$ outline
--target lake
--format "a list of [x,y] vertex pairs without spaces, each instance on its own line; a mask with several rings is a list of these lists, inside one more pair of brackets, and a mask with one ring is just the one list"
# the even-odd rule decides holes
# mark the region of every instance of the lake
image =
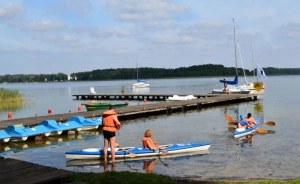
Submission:
[[[296,115],[299,111],[300,105],[300,99],[298,95],[300,91],[298,84],[300,76],[267,76],[265,95],[257,101],[206,108],[199,111],[189,111],[185,113],[174,113],[170,115],[164,115],[123,122],[122,128],[117,135],[117,142],[122,146],[131,146],[140,145],[145,130],[149,129],[153,130],[153,137],[159,144],[180,143],[195,141],[208,141],[212,143],[208,154],[155,160],[153,172],[170,176],[185,177],[220,178],[255,178],[286,179],[300,177],[299,169],[300,165],[299,121]],[[47,108],[52,108],[53,113],[59,113],[76,112],[78,106],[85,101],[73,100],[72,95],[90,93],[89,88],[93,86],[97,93],[106,93],[117,94],[121,93],[122,86],[125,86],[126,93],[150,93],[154,94],[167,93],[182,94],[211,93],[212,89],[221,88],[223,84],[218,83],[218,79],[223,79],[223,77],[216,78],[195,78],[148,80],[151,86],[149,90],[133,90],[128,88],[133,81],[129,80],[117,81],[78,82],[46,83],[11,84],[0,84],[1,88],[17,89],[23,94],[28,102],[22,109],[13,112],[13,118],[31,117],[35,115],[47,115]],[[53,138],[48,138],[38,143],[32,142],[1,144],[2,156],[69,170],[81,172],[103,172],[106,168],[99,163],[89,167],[77,166],[67,166],[67,161],[64,153],[69,150],[93,147],[102,147],[103,141],[101,131],[91,131],[70,137],[64,136]],[[276,126],[262,125],[263,129],[269,130],[266,135],[255,134],[251,143],[237,140],[233,138],[224,116],[229,115],[235,118],[241,113],[245,114],[251,112],[254,117],[261,117],[264,121],[276,121]],[[115,166],[116,171],[146,172],[144,161],[118,162]],[[143,101],[129,101],[129,105],[137,105]],[[7,119],[7,112],[1,112],[1,119]],[[247,81],[253,81],[251,77]],[[109,171],[112,165],[108,165]]]

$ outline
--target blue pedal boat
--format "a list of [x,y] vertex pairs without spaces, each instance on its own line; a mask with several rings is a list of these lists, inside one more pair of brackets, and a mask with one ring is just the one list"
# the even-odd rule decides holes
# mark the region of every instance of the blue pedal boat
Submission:
[[256,118],[255,121],[258,123],[251,128],[243,129],[245,128],[237,128],[233,133],[234,138],[239,138],[250,134],[255,132],[257,129],[258,128],[260,127],[261,123],[262,123],[260,118]]
[[[175,154],[184,153],[188,153],[206,150],[208,150],[211,144],[210,142],[192,142],[190,143],[179,144],[175,144],[161,145],[165,147],[163,151],[157,150],[153,150],[139,146],[137,147],[133,147],[115,148],[115,155],[116,159],[121,159],[128,158],[132,157],[132,155],[137,158],[139,157],[144,158],[142,157],[157,156],[163,155],[166,150],[168,155]],[[101,148],[86,148],[88,149],[75,150],[66,152],[65,154],[67,159],[99,159],[103,157],[103,149]],[[108,155],[110,155],[110,149],[108,149]]]
[[10,141],[13,142],[25,141],[29,138],[27,137],[36,136],[44,136],[48,137],[52,131],[42,125],[37,125],[32,127],[26,128],[22,125],[21,124],[19,125],[12,125],[8,126],[5,130],[11,137]]
[[6,143],[9,142],[9,141],[11,137],[5,130],[0,130],[0,144],[2,142]]
[[10,141],[11,142],[15,142],[26,141],[31,134],[27,131],[26,131],[24,126],[22,125],[12,125],[8,126],[5,130],[7,133],[7,134],[11,136]]
[[54,120],[45,120],[41,122],[40,121],[40,125],[42,125],[51,130],[50,136],[56,136],[62,134],[63,131],[70,131],[68,130],[75,131],[80,131],[82,129],[82,125],[74,121],[64,122],[66,123],[57,122]]
[[81,116],[75,116],[73,117],[72,117],[67,121],[68,123],[73,121],[81,125],[82,125],[82,130],[93,130],[98,129],[101,124],[102,126],[102,117],[90,118],[86,119],[85,117]]

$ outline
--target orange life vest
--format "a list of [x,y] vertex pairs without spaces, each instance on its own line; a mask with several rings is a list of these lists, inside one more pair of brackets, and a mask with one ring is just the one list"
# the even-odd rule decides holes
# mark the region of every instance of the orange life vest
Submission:
[[107,110],[109,111],[105,111],[102,116],[102,130],[108,131],[111,132],[116,132],[118,130],[118,126],[115,123],[113,117],[114,116],[116,115],[115,111],[111,110]]
[[148,137],[143,137],[142,139],[142,143],[144,148],[149,148],[150,149],[149,145],[148,145],[147,141],[149,141],[149,143],[151,146],[152,147],[156,147],[156,146],[152,139]]

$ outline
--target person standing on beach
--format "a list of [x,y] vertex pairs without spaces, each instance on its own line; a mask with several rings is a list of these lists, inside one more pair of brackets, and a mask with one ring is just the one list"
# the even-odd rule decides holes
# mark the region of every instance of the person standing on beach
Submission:
[[103,150],[104,152],[103,154],[104,158],[104,162],[107,162],[107,157],[108,147],[110,144],[111,152],[111,161],[114,162],[115,162],[115,149],[116,139],[116,135],[115,133],[120,129],[121,125],[121,124],[118,119],[117,116],[114,106],[109,106],[109,110],[103,112],[102,119],[102,127],[104,139],[104,146]]

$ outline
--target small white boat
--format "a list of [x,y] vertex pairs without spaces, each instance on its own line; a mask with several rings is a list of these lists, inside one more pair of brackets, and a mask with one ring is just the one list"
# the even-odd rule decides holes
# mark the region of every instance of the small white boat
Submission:
[[145,82],[145,81],[138,80],[137,83],[132,84],[132,86],[130,86],[134,89],[135,88],[149,88],[150,86],[150,84]]
[[137,69],[136,67],[137,71],[137,82],[131,85],[132,90],[133,89],[138,88],[149,88],[150,86],[150,84],[143,80],[140,80],[138,76],[138,62],[137,64]]
[[[250,92],[250,90],[248,89],[242,89],[232,85],[228,85],[227,90],[228,93],[231,94],[249,94]],[[212,92],[212,94],[226,94],[226,90],[225,92],[224,88],[222,89],[214,89]]]
[[187,100],[191,100],[196,99],[198,98],[192,95],[183,96],[175,95],[171,96],[173,97],[169,97],[165,100],[168,101],[176,101]]

